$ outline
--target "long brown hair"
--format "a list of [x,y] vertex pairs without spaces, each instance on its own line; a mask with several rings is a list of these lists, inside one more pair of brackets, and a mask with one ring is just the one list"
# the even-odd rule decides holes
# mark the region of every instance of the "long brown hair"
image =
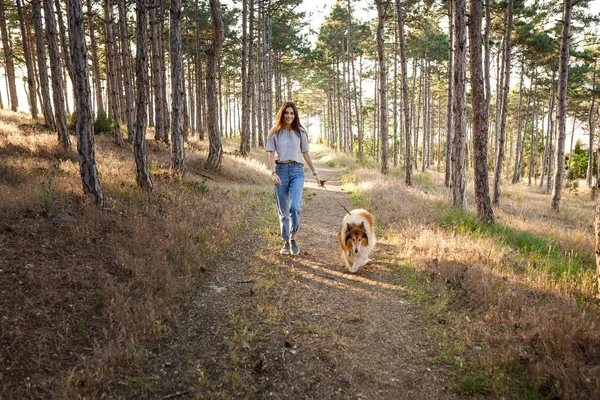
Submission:
[[277,133],[283,129],[284,121],[284,114],[287,108],[292,108],[294,112],[294,118],[291,124],[292,131],[295,131],[298,136],[301,137],[300,128],[304,128],[300,122],[297,108],[294,102],[285,102],[280,108],[277,114],[276,119],[276,123],[274,127],[269,131],[269,136],[273,135]]

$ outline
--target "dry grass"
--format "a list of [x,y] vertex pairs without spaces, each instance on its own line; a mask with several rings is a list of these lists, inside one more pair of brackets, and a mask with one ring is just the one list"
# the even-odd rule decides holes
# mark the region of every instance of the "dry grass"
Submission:
[[269,182],[267,169],[259,163],[226,154],[221,172],[203,171],[202,166],[206,155],[205,144],[192,141],[187,146],[188,173],[184,179],[173,178],[169,172],[169,147],[148,141],[148,152],[154,190],[147,195],[137,189],[131,147],[118,148],[109,137],[96,136],[96,157],[106,200],[106,210],[99,212],[82,193],[76,154],[62,150],[55,137],[20,114],[0,112],[0,288],[2,364],[0,397],[19,398],[30,396],[37,398],[59,397],[72,398],[75,393],[98,398],[108,386],[123,383],[129,366],[142,356],[146,344],[159,339],[195,285],[202,281],[203,272],[211,268],[211,262],[247,223],[247,216],[264,193],[261,185],[247,186],[248,178],[254,183]]
[[[390,262],[397,265],[398,278],[416,288],[425,305],[424,321],[431,326],[431,337],[439,342],[442,353],[429,361],[433,365],[442,364],[451,366],[460,371],[459,391],[474,396],[520,398],[599,398],[600,391],[600,312],[595,299],[593,221],[594,205],[587,193],[565,193],[560,214],[551,212],[549,195],[534,187],[504,183],[500,207],[495,209],[496,225],[480,225],[474,217],[472,185],[469,185],[469,214],[451,208],[451,195],[443,185],[443,175],[434,171],[416,172],[412,188],[405,187],[403,171],[393,169],[386,178],[369,168],[354,168],[345,177],[345,189],[352,192],[356,205],[369,208],[380,222],[381,241],[396,246],[397,252]],[[419,280],[410,271],[415,269],[421,272]]]

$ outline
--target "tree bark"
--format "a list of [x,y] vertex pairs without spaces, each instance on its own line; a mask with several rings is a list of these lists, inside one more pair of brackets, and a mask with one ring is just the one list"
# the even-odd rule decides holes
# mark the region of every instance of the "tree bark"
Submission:
[[65,149],[71,149],[71,143],[68,131],[63,88],[63,82],[61,70],[61,62],[57,36],[53,5],[51,1],[44,1],[44,12],[46,31],[46,37],[48,45],[51,71],[52,73],[52,89],[56,122],[56,126],[58,133],[58,140]]
[[146,147],[146,133],[148,108],[147,104],[148,100],[147,94],[148,76],[147,21],[148,17],[147,0],[136,0],[136,59],[135,63],[136,77],[136,92],[135,129],[133,149],[136,167],[136,182],[141,189],[147,191],[151,190],[153,186],[149,172]]
[[[155,120],[155,134],[154,139],[161,142],[166,134],[164,131],[165,126],[164,121],[164,104],[161,87],[163,85],[161,69],[160,65],[162,57],[160,51],[160,25],[157,20],[155,6],[149,10],[150,35],[152,58],[151,62],[152,76],[152,84],[154,95],[154,108]],[[138,103],[139,101],[139,94],[138,96]]]
[[[254,52],[254,0],[249,0],[249,10],[248,39],[247,43],[248,49],[248,88],[247,92],[248,100],[248,106],[250,109],[250,131],[252,147],[256,147],[257,143],[256,130],[256,99],[254,87],[255,87]],[[289,98],[291,99],[291,94]]]
[[202,69],[202,49],[200,37],[200,28],[199,13],[198,0],[196,0],[196,103],[196,114],[197,128],[199,132],[199,138],[202,142],[204,139],[205,128],[204,121],[204,104],[203,85],[204,79]]
[[[59,0],[55,0],[56,11],[58,20],[60,38],[62,53],[61,51],[63,61],[71,82],[73,82],[72,61],[69,53],[69,49],[64,21],[62,12],[60,6],[61,2]],[[65,84],[66,87],[66,81]]]
[[95,159],[92,103],[89,83],[88,62],[87,50],[85,38],[83,9],[81,0],[67,0],[67,11],[70,36],[70,51],[72,59],[73,77],[77,115],[76,131],[77,139],[77,147],[80,170],[84,193],[90,195],[98,208],[103,209],[104,199]]
[[559,212],[564,176],[564,162],[566,131],[567,86],[568,82],[569,52],[570,33],[572,9],[572,0],[564,0],[563,24],[558,79],[557,123],[558,129],[557,150],[554,183],[551,206],[555,212]]
[[170,48],[171,70],[171,132],[172,154],[172,168],[174,173],[178,175],[183,175],[186,170],[183,135],[183,118],[185,95],[182,50],[181,25],[182,15],[182,4],[181,0],[171,0],[170,7]]
[[112,5],[112,0],[104,0],[106,45],[107,70],[109,89],[110,114],[113,121],[113,134],[119,147],[124,145],[122,133],[120,127],[120,117],[119,94],[117,74],[118,64],[114,31],[114,23]]
[[375,0],[377,6],[378,14],[377,39],[377,45],[379,66],[380,110],[380,127],[381,149],[381,174],[387,174],[389,166],[388,153],[388,116],[387,93],[386,62],[385,64],[384,34],[385,14],[386,10],[383,0]]
[[92,10],[92,4],[91,0],[87,0],[87,6],[88,24],[90,32],[90,43],[92,54],[92,63],[96,102],[96,106],[98,111],[104,111],[104,107],[102,94],[101,79],[97,46],[96,41],[96,35],[94,27],[94,14]]
[[508,109],[508,102],[510,83],[511,39],[513,20],[513,0],[508,0],[508,4],[506,14],[506,28],[504,40],[503,59],[503,70],[501,102],[501,113],[497,141],[498,145],[495,170],[494,175],[494,181],[493,204],[498,205],[500,200],[501,189],[502,169],[504,160],[505,148],[506,124]]
[[547,175],[549,177],[551,173],[551,168],[552,162],[551,162],[553,153],[552,132],[552,118],[554,106],[555,90],[555,86],[556,71],[553,69],[551,84],[547,121],[546,144],[544,147],[544,154],[543,159],[542,174],[540,182],[540,187],[543,188],[544,186],[544,179]]
[[11,46],[9,40],[9,36],[6,21],[4,5],[4,1],[0,1],[0,28],[2,35],[2,43],[4,55],[4,65],[8,80],[9,96],[10,94],[9,102],[11,110],[16,112],[18,108],[18,100],[15,76],[14,63]]
[[465,0],[453,0],[453,31],[454,53],[453,60],[454,64],[453,75],[453,124],[454,136],[452,144],[452,160],[453,168],[452,173],[453,205],[460,208],[466,208],[467,203],[466,190],[466,79],[466,9]]
[[517,115],[517,137],[515,153],[514,165],[514,169],[512,181],[513,184],[517,183],[520,179],[521,168],[523,152],[523,141],[521,127],[521,116],[523,93],[523,83],[524,71],[523,60],[521,63],[521,68],[519,88],[519,101]]
[[536,114],[537,110],[537,86],[538,80],[537,75],[537,71],[535,71],[533,76],[534,82],[533,103],[531,107],[531,116],[532,114],[531,123],[530,150],[530,156],[528,170],[528,185],[531,185],[535,162],[536,164],[537,147],[535,139]]
[[428,78],[428,51],[426,47],[425,51],[425,55],[423,71],[423,133],[422,148],[421,171],[423,172],[425,171],[426,163],[428,158],[427,151],[428,137],[429,107]]
[[131,68],[130,62],[131,58],[131,53],[129,43],[129,37],[127,27],[125,0],[118,0],[119,22],[121,41],[121,50],[124,80],[125,102],[125,115],[127,126],[128,140],[131,144],[134,139],[135,128],[134,115],[134,103],[132,83]]
[[242,10],[242,58],[241,73],[242,95],[242,127],[240,145],[240,153],[244,156],[248,156],[250,149],[250,128],[249,124],[250,114],[250,104],[249,87],[247,70],[248,62],[248,34],[247,30],[248,14],[248,0],[242,0],[243,5]]
[[588,161],[588,166],[586,176],[586,180],[588,187],[592,187],[593,173],[593,154],[594,132],[595,125],[594,121],[595,101],[596,77],[596,61],[593,68],[592,93],[592,97],[588,119],[590,132],[589,138]]
[[169,144],[169,135],[170,116],[168,110],[167,87],[168,86],[167,81],[166,67],[167,63],[167,49],[165,49],[165,32],[164,25],[165,27],[164,3],[161,1],[158,13],[158,37],[159,51],[158,55],[159,67],[159,71],[161,78],[161,84],[158,89],[161,93],[160,97],[162,101],[161,107],[162,107],[162,126],[161,131],[162,135],[161,139],[165,144]]
[[37,107],[37,101],[35,79],[35,74],[33,64],[33,55],[29,45],[28,36],[25,24],[21,0],[16,0],[17,9],[19,18],[19,22],[23,40],[23,51],[26,64],[27,74],[27,84],[29,99],[28,97],[30,112],[33,119],[37,119],[38,110]]
[[494,219],[489,192],[487,159],[488,147],[488,113],[483,70],[482,69],[482,40],[481,33],[482,5],[479,0],[470,0],[469,38],[472,105],[473,115],[473,142],[474,164],[475,199],[477,207],[477,214],[480,221],[487,223],[493,223]]
[[217,67],[224,40],[223,25],[220,2],[219,0],[209,0],[210,4],[213,27],[213,37],[211,45],[207,51],[206,89],[210,95],[207,99],[207,108],[208,116],[207,120],[209,139],[209,153],[205,164],[205,168],[210,169],[217,169],[221,166],[223,150],[218,120],[218,104],[216,82]]
[[444,183],[446,187],[450,187],[452,182],[452,168],[451,164],[452,154],[452,149],[451,144],[453,139],[452,130],[452,116],[453,94],[452,88],[453,76],[453,39],[454,41],[453,32],[453,11],[452,0],[448,0],[449,31],[448,64],[448,78],[447,101],[446,130],[446,145],[445,152],[446,156],[445,163],[445,178]]
[[40,0],[32,0],[32,9],[36,42],[36,49],[42,99],[42,110],[44,117],[46,126],[52,131],[56,130],[56,124],[54,116],[50,94],[48,71],[46,54],[45,50],[44,33],[42,19]]

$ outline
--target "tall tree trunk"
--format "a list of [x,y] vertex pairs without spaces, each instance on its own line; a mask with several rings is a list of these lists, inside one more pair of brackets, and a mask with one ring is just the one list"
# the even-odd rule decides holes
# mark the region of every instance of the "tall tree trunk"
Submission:
[[10,106],[11,110],[16,112],[18,108],[18,99],[16,85],[14,63],[11,46],[9,40],[9,36],[6,21],[4,5],[4,1],[0,1],[0,28],[2,35],[2,43],[4,55],[4,65],[8,80],[8,86],[10,97]]
[[28,39],[29,35],[27,34],[21,0],[16,0],[17,9],[18,13],[21,32],[23,40],[23,51],[25,59],[27,72],[27,84],[29,99],[28,97],[30,112],[33,119],[37,119],[38,110],[37,107],[37,101],[35,79],[35,73],[33,65],[33,55],[30,48]]
[[494,124],[494,144],[493,159],[497,160],[498,138],[499,136],[502,104],[503,88],[503,83],[502,83],[504,76],[505,47],[504,36],[500,43],[501,47],[498,51],[496,57],[496,100],[494,116],[495,119]]
[[164,115],[166,110],[164,108],[163,92],[160,88],[166,83],[162,81],[161,65],[161,60],[163,57],[160,51],[160,24],[157,19],[157,9],[154,7],[149,9],[149,18],[151,39],[152,57],[151,63],[152,75],[152,85],[154,94],[155,118],[155,141],[162,141],[166,135],[165,128]]
[[453,60],[454,64],[453,73],[453,124],[454,136],[452,144],[452,154],[453,172],[452,170],[453,205],[460,208],[466,208],[467,203],[466,190],[466,79],[466,7],[465,0],[453,0],[453,29],[454,55]]
[[592,97],[588,119],[590,132],[589,139],[588,162],[588,166],[586,176],[586,180],[588,187],[592,187],[593,173],[593,154],[594,132],[595,125],[594,121],[595,101],[596,77],[596,62],[594,62],[593,72],[592,89]]
[[572,0],[564,0],[563,23],[558,80],[557,122],[558,132],[556,162],[553,193],[552,194],[552,208],[555,212],[559,212],[564,176],[564,160],[566,132],[567,94],[568,71],[569,61],[569,51],[570,33],[572,9]]
[[487,97],[483,95],[485,91],[484,75],[482,69],[482,39],[481,35],[482,5],[479,0],[470,0],[470,18],[469,31],[471,86],[473,117],[473,142],[474,164],[475,198],[477,209],[477,214],[480,221],[490,223],[494,222],[493,210],[491,205],[489,192],[487,159],[488,147],[488,120]]
[[[194,97],[195,79],[192,72],[192,48],[190,42],[191,33],[189,29],[190,20],[186,17],[187,26],[186,33],[186,37],[188,38],[186,42],[187,65],[188,87],[187,92],[189,97],[186,97],[186,108],[190,107],[189,108],[189,115],[187,109],[186,111],[184,121],[184,126],[187,119],[188,128],[192,137],[195,136],[195,101]],[[186,128],[184,127],[184,135],[187,139]]]
[[266,127],[263,128],[263,88],[264,84],[263,63],[263,41],[262,28],[264,25],[264,13],[263,2],[258,2],[257,30],[256,62],[256,71],[255,96],[257,100],[256,104],[257,126],[258,146],[263,148],[265,144],[265,140],[264,132]]
[[530,147],[530,156],[528,170],[528,185],[531,185],[532,181],[533,174],[535,162],[536,162],[537,146],[535,139],[536,111],[537,113],[537,85],[538,81],[537,74],[537,70],[535,70],[533,79],[534,79],[533,103],[531,107],[532,120],[531,124]]
[[200,37],[200,30],[199,11],[198,0],[196,0],[195,3],[196,38],[195,42],[196,46],[196,62],[195,66],[196,80],[196,115],[197,127],[199,134],[199,139],[204,140],[203,108],[201,103],[203,100],[201,93],[203,78],[201,63],[202,51]]
[[89,83],[88,60],[84,28],[83,10],[81,0],[67,0],[67,11],[70,36],[70,44],[74,81],[74,86],[77,115],[76,131],[77,139],[77,147],[80,170],[84,193],[90,195],[98,208],[102,209],[104,204],[103,192],[100,182],[95,159],[92,103]]
[[252,147],[256,147],[257,143],[256,136],[256,99],[254,87],[255,78],[254,63],[254,0],[249,0],[249,14],[248,18],[249,22],[248,27],[248,39],[247,43],[248,49],[248,88],[247,92],[248,100],[248,105],[250,109],[250,131]]
[[405,182],[407,186],[412,186],[412,163],[411,146],[410,113],[408,99],[408,85],[407,70],[406,51],[404,25],[403,10],[402,0],[396,0],[396,13],[398,21],[399,36],[401,75],[401,84],[403,108],[405,143],[405,152],[404,156],[405,166]]
[[162,107],[163,118],[162,120],[163,126],[161,130],[162,134],[161,140],[166,144],[169,144],[169,132],[170,120],[169,107],[167,95],[167,88],[168,84],[167,79],[166,67],[167,63],[167,49],[165,49],[165,43],[168,43],[165,37],[165,22],[164,3],[160,2],[158,25],[159,25],[159,63],[161,78],[161,85],[158,89],[161,91]]
[[337,146],[339,151],[344,151],[343,142],[344,130],[343,120],[342,122],[343,115],[341,86],[340,81],[339,58],[336,58],[336,89],[337,107],[338,113],[337,111],[338,123],[338,133]]
[[523,76],[525,68],[523,65],[523,60],[521,60],[521,76],[519,80],[519,105],[517,111],[517,143],[515,151],[515,168],[513,172],[513,176],[512,183],[517,183],[521,178],[521,166],[523,158],[523,144],[524,140],[521,136],[521,108],[523,104]]
[[[60,7],[61,3],[59,0],[55,0],[56,11],[58,22],[59,32],[60,36],[61,48],[62,52],[61,53],[63,62],[69,76],[72,83],[73,81],[72,61],[69,53],[69,49],[64,21],[62,12]],[[66,79],[65,81],[65,87],[66,85]]]
[[502,81],[501,113],[499,127],[499,131],[497,137],[498,146],[497,151],[496,164],[494,174],[494,181],[493,204],[498,205],[500,199],[501,189],[502,169],[504,160],[505,148],[506,124],[508,109],[508,102],[510,83],[511,46],[511,40],[513,16],[513,0],[508,0],[508,4],[506,14],[506,23],[503,54],[503,65],[504,69],[502,72],[503,76]]
[[131,69],[130,62],[131,56],[127,26],[126,10],[125,5],[125,0],[118,0],[119,20],[121,43],[121,49],[124,79],[125,101],[125,113],[128,135],[128,141],[133,142],[135,130],[134,111],[134,104],[132,82]]
[[381,170],[382,174],[387,174],[389,166],[388,155],[388,116],[387,93],[387,82],[385,57],[384,40],[385,8],[383,0],[375,0],[377,5],[378,15],[377,40],[377,45],[379,65],[379,73],[380,77],[379,81],[380,95],[380,127],[381,149]]
[[148,79],[147,18],[148,20],[147,0],[136,0],[136,59],[135,63],[136,77],[136,91],[135,128],[133,149],[136,167],[136,181],[139,187],[143,190],[150,191],[153,186],[149,172],[146,147],[146,129],[147,125],[148,99],[147,95]]
[[448,0],[449,32],[448,69],[447,107],[446,124],[446,146],[445,151],[446,155],[445,166],[445,178],[444,183],[446,187],[450,187],[452,182],[452,168],[451,164],[452,154],[452,149],[451,144],[453,139],[452,128],[452,123],[453,119],[452,116],[453,94],[452,85],[453,79],[453,42],[454,38],[453,33],[453,11],[452,0]]
[[248,60],[248,34],[247,30],[248,14],[248,0],[242,0],[243,5],[242,10],[242,63],[241,67],[242,99],[242,126],[240,146],[240,153],[244,156],[248,156],[250,149],[250,102],[248,78],[247,72]]
[[425,55],[423,73],[423,131],[422,150],[421,171],[424,172],[426,164],[426,159],[428,159],[427,150],[428,139],[428,135],[429,97],[428,88],[427,84],[428,80],[427,76],[428,74],[428,52],[426,47],[425,51]]
[[181,0],[171,0],[170,7],[170,48],[171,70],[171,132],[172,154],[172,168],[174,173],[178,175],[183,175],[186,169],[185,160],[183,132],[183,121],[185,94],[182,49],[181,25],[182,15],[182,4]]
[[393,107],[392,105],[393,113],[393,166],[396,167],[398,166],[398,106],[398,83],[398,50],[397,52],[398,44],[398,26],[396,26],[394,30],[394,68],[393,79],[394,83],[393,96]]
[[209,153],[205,165],[206,169],[216,169],[220,167],[223,153],[221,138],[218,121],[218,109],[216,81],[217,67],[221,50],[222,50],[224,37],[221,9],[219,0],[209,0],[210,4],[213,27],[213,37],[211,45],[207,52],[207,61],[206,84],[207,93],[211,94],[207,100],[207,108],[208,116],[207,121],[209,137]]
[[87,0],[87,8],[88,24],[90,32],[90,43],[92,55],[91,64],[92,62],[94,87],[95,87],[96,106],[98,111],[104,111],[104,107],[102,95],[101,78],[99,66],[100,65],[98,55],[96,40],[96,36],[94,24],[94,13],[92,9],[92,0]]
[[[146,92],[148,109],[148,126],[155,128],[154,111],[154,102],[153,100],[155,95],[153,85],[152,83],[154,78],[150,75],[152,72],[152,66],[148,70],[147,79],[147,83],[145,88]],[[151,62],[152,58],[152,44],[150,39],[150,42],[146,44],[147,48],[147,56]],[[147,31],[147,36],[152,37],[151,28],[148,27]],[[146,18],[148,18],[148,8],[146,3]],[[137,101],[137,93],[136,95],[136,103]],[[136,39],[137,41],[137,34]],[[136,106],[137,109],[137,103]]]
[[61,62],[57,36],[53,5],[51,1],[44,1],[44,12],[46,31],[46,37],[48,45],[51,71],[52,73],[52,89],[56,122],[56,126],[58,133],[58,140],[65,149],[71,149],[71,143],[68,131],[63,88],[63,82],[61,70]]
[[118,76],[118,62],[114,30],[114,22],[112,6],[112,0],[104,0],[106,42],[107,72],[108,78],[110,111],[113,123],[113,134],[119,147],[124,145],[122,133],[120,127],[120,123],[121,119],[120,114],[119,97]]
[[552,146],[552,116],[554,107],[555,89],[555,84],[556,72],[557,71],[553,70],[550,93],[547,122],[546,144],[544,147],[544,151],[542,172],[542,176],[540,182],[540,187],[543,188],[544,184],[544,179],[546,176],[550,176],[551,173],[550,168],[553,153]]
[[282,97],[282,85],[281,81],[280,62],[280,55],[278,49],[274,47],[273,52],[273,63],[274,69],[275,91],[275,101],[276,107],[281,106],[283,102]]
[[[546,188],[545,192],[550,194],[552,184],[554,161],[554,136],[556,128],[555,121],[553,115],[553,109],[549,116],[550,119],[549,124],[549,144],[548,167],[548,171],[546,184]],[[556,98],[555,100],[556,82],[555,80],[553,84],[554,90],[553,95],[552,108],[554,109]]]
[[266,144],[267,132],[271,124],[271,117],[269,109],[270,98],[270,83],[271,77],[269,71],[269,64],[268,45],[267,28],[270,15],[268,14],[268,10],[265,6],[265,1],[260,2],[262,21],[261,29],[262,43],[261,50],[262,64],[262,96],[263,100],[262,104],[263,124],[264,128],[262,132],[263,140]]
[[486,113],[488,117],[488,125],[489,123],[489,118],[491,97],[490,56],[490,41],[489,37],[491,28],[491,15],[490,6],[491,0],[484,0],[486,12],[485,13],[486,23],[484,37],[484,71],[485,89],[486,109]]
[[48,71],[46,54],[45,50],[44,35],[40,2],[40,0],[32,0],[32,9],[36,42],[36,49],[38,64],[38,70],[40,78],[40,83],[42,98],[42,110],[44,117],[46,126],[52,131],[56,130],[56,124],[54,116],[50,94]]
[[265,90],[266,97],[265,101],[267,105],[267,113],[268,123],[264,126],[269,127],[273,125],[273,51],[272,46],[273,40],[272,36],[273,32],[273,25],[271,7],[271,0],[268,0],[268,7],[267,11],[268,19],[268,23],[266,35],[267,39],[267,47],[269,50],[266,54],[266,78],[267,86]]

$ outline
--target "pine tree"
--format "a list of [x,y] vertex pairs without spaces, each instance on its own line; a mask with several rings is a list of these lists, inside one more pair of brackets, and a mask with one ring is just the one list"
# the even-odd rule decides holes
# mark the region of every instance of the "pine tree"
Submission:
[[84,193],[90,195],[98,208],[102,209],[104,204],[103,191],[100,182],[95,160],[94,138],[92,104],[89,84],[88,59],[83,20],[83,10],[81,0],[67,0],[67,11],[70,35],[70,46],[74,79],[74,86],[77,116],[76,131],[80,170]]

